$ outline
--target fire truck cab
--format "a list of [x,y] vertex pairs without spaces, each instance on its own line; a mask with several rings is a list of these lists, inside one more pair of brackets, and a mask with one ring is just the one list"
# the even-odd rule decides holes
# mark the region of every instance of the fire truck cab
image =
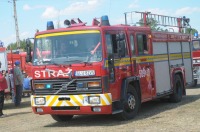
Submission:
[[[141,103],[159,98],[168,97],[173,102],[180,102],[183,95],[186,95],[185,85],[193,81],[192,77],[192,62],[191,55],[190,36],[182,33],[168,32],[152,31],[149,26],[131,26],[127,24],[114,25],[110,25],[108,16],[103,16],[99,19],[93,19],[92,26],[88,26],[79,19],[65,20],[66,28],[54,29],[53,22],[48,22],[46,31],[37,32],[35,36],[32,63],[32,89],[31,104],[33,112],[40,115],[49,114],[57,121],[66,121],[72,119],[73,115],[96,114],[117,114],[120,118],[125,120],[135,117],[140,107]],[[27,40],[28,49],[30,50],[29,41]],[[31,58],[27,57],[27,61],[31,61]],[[27,51],[27,54],[31,53]]]

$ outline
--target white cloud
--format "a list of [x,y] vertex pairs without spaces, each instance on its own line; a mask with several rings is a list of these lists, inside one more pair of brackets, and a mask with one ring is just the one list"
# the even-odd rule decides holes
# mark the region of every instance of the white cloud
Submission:
[[60,10],[55,8],[56,7],[47,7],[43,13],[42,14],[42,18],[48,19],[51,18],[56,18],[60,16],[67,16],[76,14],[81,13],[88,12],[86,13],[93,11],[99,7],[97,6],[100,6],[103,0],[87,0],[83,2],[76,2],[72,3],[67,7],[63,9]]
[[59,16],[59,11],[57,10],[53,7],[49,7],[47,8],[46,8],[42,15],[42,17],[47,19],[51,18],[55,18]]
[[20,38],[21,40],[26,39],[30,37],[30,33],[28,32],[24,32],[20,33]]
[[[15,43],[16,41],[16,34],[11,34],[11,35],[5,38],[1,38],[3,39],[0,41],[4,42],[4,46],[6,47],[11,43]],[[18,35],[20,36],[20,40],[22,40],[30,37],[31,35],[31,33],[27,32],[22,32]],[[33,35],[32,34],[32,36],[33,36]]]
[[168,10],[157,8],[151,8],[153,9],[148,9],[147,11],[152,13],[152,14],[165,15],[169,15],[170,13],[170,11]]
[[71,15],[76,14],[82,12],[82,13],[85,12],[89,12],[93,11],[98,8],[98,7],[101,3],[102,0],[89,0],[85,2],[77,2],[73,3],[66,8],[62,10],[61,11],[61,15],[66,15],[64,16],[68,15]]
[[23,7],[23,10],[27,11],[30,10],[38,9],[47,8],[47,6],[39,5],[35,6],[31,6],[27,4],[26,3]]
[[26,4],[26,5],[23,6],[23,10],[31,10],[31,7],[30,6]]
[[182,15],[180,16],[191,14],[196,12],[200,13],[200,8],[196,7],[183,7],[185,8],[181,8],[177,10],[176,10],[175,14],[179,16]]
[[141,7],[138,5],[138,1],[140,0],[135,0],[127,7],[133,9]]
[[16,43],[16,35],[14,34],[11,35],[5,38],[1,38],[3,39],[0,41],[4,42],[4,46],[7,47],[8,45],[9,44],[14,42],[15,41]]

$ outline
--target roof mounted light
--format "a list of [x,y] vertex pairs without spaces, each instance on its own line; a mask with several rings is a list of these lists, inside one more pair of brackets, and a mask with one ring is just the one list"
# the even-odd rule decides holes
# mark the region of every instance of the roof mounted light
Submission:
[[55,28],[54,27],[53,21],[48,21],[47,24],[47,30],[51,30]]
[[69,27],[71,25],[70,21],[66,19],[64,22],[64,26],[65,25]]
[[101,26],[110,26],[109,20],[107,15],[103,16],[101,18]]

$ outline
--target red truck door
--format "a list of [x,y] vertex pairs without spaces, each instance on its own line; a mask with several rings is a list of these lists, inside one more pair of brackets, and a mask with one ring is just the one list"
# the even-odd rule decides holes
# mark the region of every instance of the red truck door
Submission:
[[[128,54],[128,48],[127,43],[125,37],[125,32],[123,31],[119,31],[107,31],[105,38],[106,38],[106,49],[108,61],[109,76],[110,86],[110,91],[112,94],[112,96],[113,100],[117,100],[119,99],[122,85],[122,80],[127,77],[132,75],[131,74],[130,57]],[[120,45],[119,42],[117,39],[117,35],[120,35],[118,34],[122,34],[124,35],[124,39],[122,40],[120,40]],[[121,47],[123,50],[120,51]],[[111,61],[112,59],[112,63]]]
[[[136,72],[140,79],[140,84],[142,95],[142,99],[143,101],[151,99],[154,91],[155,90],[154,85],[154,68],[153,61],[150,59],[152,55],[151,48],[151,41],[148,37],[148,33],[140,32],[136,32],[135,34],[133,33],[130,34],[130,39],[134,39],[136,51],[136,63],[134,67],[134,64],[132,69],[137,69],[137,72]],[[131,40],[132,42],[133,44],[133,40]]]

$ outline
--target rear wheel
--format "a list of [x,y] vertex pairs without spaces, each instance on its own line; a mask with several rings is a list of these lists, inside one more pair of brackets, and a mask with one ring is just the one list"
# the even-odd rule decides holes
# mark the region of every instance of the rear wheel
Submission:
[[140,106],[140,102],[139,97],[135,88],[131,85],[130,84],[126,92],[126,96],[122,105],[123,105],[123,112],[118,115],[118,117],[122,120],[126,120],[134,118],[137,114]]
[[53,119],[57,121],[58,122],[65,122],[71,120],[73,117],[73,115],[51,115]]
[[170,95],[170,100],[171,102],[175,102],[176,103],[181,101],[182,99],[183,87],[183,83],[181,77],[178,75],[175,76],[174,85],[174,91],[172,95]]

